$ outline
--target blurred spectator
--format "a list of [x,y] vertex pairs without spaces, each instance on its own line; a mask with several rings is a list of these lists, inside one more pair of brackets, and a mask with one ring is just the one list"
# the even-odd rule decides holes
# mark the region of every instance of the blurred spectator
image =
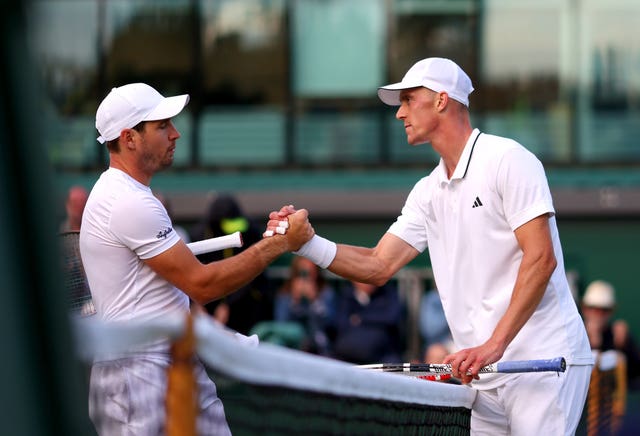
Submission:
[[337,327],[334,351],[334,357],[341,360],[357,364],[382,363],[401,363],[404,346],[403,335],[405,317],[405,312],[396,288],[389,283],[381,287],[357,282],[351,282],[351,286],[344,290],[338,300]]
[[181,226],[176,224],[174,220],[174,212],[171,204],[167,196],[161,192],[157,192],[153,194],[158,198],[165,208],[170,219],[171,219],[173,228],[185,243],[191,242],[190,237],[188,233],[185,228]]
[[294,332],[298,325],[302,327],[299,331],[302,336],[298,338],[297,348],[314,354],[329,355],[335,326],[335,291],[325,280],[319,267],[306,258],[295,256],[291,262],[289,276],[276,296],[275,303],[274,318],[281,332],[286,323],[294,323],[286,331]]
[[627,322],[621,319],[614,320],[613,316],[616,305],[614,288],[610,283],[600,280],[596,280],[587,287],[581,305],[582,312],[591,348],[602,352],[610,350],[618,350],[626,356],[627,364],[627,379],[630,387],[640,388],[640,352],[629,330]]
[[[230,257],[241,252],[262,239],[262,231],[243,213],[237,200],[231,194],[221,194],[216,196],[209,206],[209,210],[200,222],[196,224],[190,233],[190,240],[195,241],[228,235],[238,231],[242,233],[243,247],[228,248],[224,250],[198,255],[198,259],[205,264]],[[273,319],[273,301],[271,284],[265,271],[247,285],[223,299],[206,304],[205,309],[223,324],[232,329],[243,334],[248,334],[252,327],[260,321]]]
[[419,329],[424,345],[424,362],[431,363],[442,363],[447,355],[453,352],[453,342],[447,321],[444,312],[440,298],[436,289],[432,289],[424,293],[420,301]]
[[83,186],[76,185],[69,188],[65,204],[65,211],[66,215],[65,220],[61,223],[60,230],[61,232],[74,231],[79,231],[81,226],[82,216],[88,197],[88,192]]

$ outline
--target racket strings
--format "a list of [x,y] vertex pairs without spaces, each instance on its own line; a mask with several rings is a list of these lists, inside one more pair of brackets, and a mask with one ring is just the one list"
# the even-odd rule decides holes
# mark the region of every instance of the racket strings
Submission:
[[64,287],[67,291],[69,308],[72,313],[87,316],[95,313],[95,309],[82,262],[79,247],[79,232],[66,232],[59,235],[62,250],[61,261],[61,266],[63,273]]

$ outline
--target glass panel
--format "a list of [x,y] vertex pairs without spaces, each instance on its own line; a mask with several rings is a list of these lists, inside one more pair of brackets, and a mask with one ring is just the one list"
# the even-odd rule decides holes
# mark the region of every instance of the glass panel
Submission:
[[581,28],[584,29],[582,49],[583,64],[581,69],[583,88],[579,106],[580,144],[580,155],[586,161],[627,161],[631,158],[636,161],[640,158],[640,148],[637,143],[637,139],[640,135],[640,25],[640,2],[628,0],[615,0],[604,2],[590,0],[582,3],[584,8],[581,18]]
[[49,151],[49,156],[53,164],[63,167],[81,167],[94,165],[97,159],[99,149],[103,146],[98,143],[96,139],[99,134],[96,130],[95,125],[95,116],[81,115],[73,117],[64,117],[59,114],[53,112],[47,114],[48,134],[43,136],[42,140],[47,142]]
[[198,98],[192,90],[192,72],[194,68],[193,30],[195,22],[189,0],[110,0],[104,2],[105,9],[103,46],[105,67],[105,92],[112,87],[135,82],[143,82],[149,84],[165,95],[171,95],[188,92],[194,99]]
[[202,92],[203,106],[223,104],[240,105],[284,104],[287,94],[288,66],[286,36],[286,4],[284,0],[225,0],[211,1],[201,0],[200,5],[201,20]]
[[48,134],[42,136],[53,164],[61,166],[83,166],[95,163],[98,149],[97,134],[94,124],[95,106],[95,79],[98,73],[98,65],[96,51],[98,32],[96,2],[90,1],[58,0],[40,1],[29,2],[29,9],[27,15],[27,35],[30,48],[44,85],[44,119]]
[[279,164],[284,162],[284,145],[285,119],[281,110],[272,108],[260,108],[248,106],[235,108],[225,107],[214,108],[210,107],[201,115],[199,135],[201,148],[201,161],[203,165],[260,165]]
[[566,49],[563,37],[564,25],[567,13],[564,6],[566,2],[543,0],[486,0],[483,15],[480,54],[480,75],[474,80],[476,89],[472,101],[478,101],[483,117],[479,119],[480,127],[490,133],[515,139],[540,157],[558,161],[571,158],[571,120],[568,97],[563,96],[562,90],[568,86],[561,81],[561,61]]
[[325,112],[310,112],[300,115],[297,119],[295,125],[295,138],[297,146],[296,154],[297,162],[314,164],[343,163],[374,163],[379,161],[380,157],[379,152],[380,148],[379,117],[377,112],[363,111],[359,112],[339,113],[332,111]]
[[373,92],[383,80],[385,57],[385,2],[381,0],[325,0],[321,2],[314,0],[299,0],[294,2],[293,11],[292,42],[293,86],[294,94],[298,97],[371,97]]

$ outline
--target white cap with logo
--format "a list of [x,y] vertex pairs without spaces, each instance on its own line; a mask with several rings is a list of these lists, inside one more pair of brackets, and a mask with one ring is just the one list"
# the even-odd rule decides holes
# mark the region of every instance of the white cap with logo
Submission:
[[401,82],[391,84],[378,88],[378,97],[386,104],[392,106],[399,106],[401,103],[399,99],[399,95],[401,90],[419,87],[425,87],[436,92],[445,92],[453,99],[463,104],[468,107],[470,103],[468,97],[474,90],[470,79],[466,73],[453,61],[444,58],[432,57],[420,61],[414,64],[406,73]]
[[153,121],[171,118],[179,114],[189,101],[189,94],[170,97],[165,97],[149,85],[142,83],[133,83],[112,89],[99,106],[96,113],[96,127],[100,135],[97,139],[100,143],[117,139],[123,129],[132,128],[143,121]]

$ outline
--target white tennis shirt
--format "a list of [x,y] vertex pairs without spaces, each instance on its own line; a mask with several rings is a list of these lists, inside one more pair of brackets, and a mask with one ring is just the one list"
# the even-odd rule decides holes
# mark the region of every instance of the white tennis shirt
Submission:
[[188,312],[189,301],[187,296],[157,274],[144,263],[143,259],[151,258],[169,249],[180,240],[164,207],[154,195],[149,187],[140,183],[118,169],[109,168],[100,177],[92,189],[84,210],[80,234],[80,252],[97,314],[102,319],[108,321],[147,321]]
[[[388,230],[421,252],[428,247],[435,279],[456,347],[460,349],[478,346],[488,340],[509,304],[523,254],[513,231],[537,216],[548,214],[553,245],[558,264],[552,275],[542,300],[534,313],[506,350],[501,360],[543,359],[564,356],[569,364],[589,364],[593,361],[585,329],[569,288],[564,269],[562,251],[554,214],[552,199],[542,164],[535,156],[515,141],[479,132],[476,128],[468,140],[453,176],[449,180],[443,160],[427,177],[419,180],[410,193],[400,215]],[[499,384],[500,375],[485,375],[473,385],[489,388]]]

